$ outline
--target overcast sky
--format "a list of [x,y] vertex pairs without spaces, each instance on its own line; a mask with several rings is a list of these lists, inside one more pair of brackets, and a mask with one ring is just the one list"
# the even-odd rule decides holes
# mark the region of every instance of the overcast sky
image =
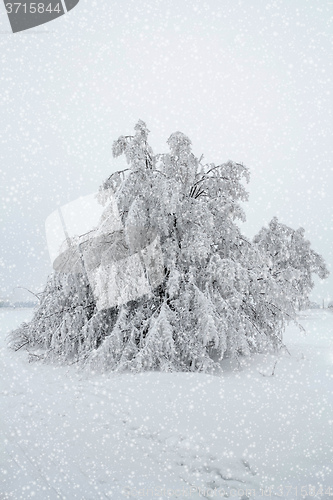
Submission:
[[[0,204],[0,297],[26,298],[30,296],[14,288],[21,285],[40,292],[51,269],[45,238],[45,220],[56,207],[96,191],[104,178],[123,165],[111,158],[112,141],[122,134],[130,134],[139,118],[145,121],[151,131],[150,140],[155,152],[165,152],[167,139],[172,132],[179,130],[191,137],[195,154],[203,153],[207,162],[221,162],[231,159],[246,164],[251,170],[250,199],[246,207],[248,220],[243,229],[251,237],[275,215],[283,222],[295,228],[303,226],[314,249],[322,254],[329,265],[333,263],[332,241],[333,237],[332,207],[333,203],[332,34],[333,1],[324,0],[247,1],[225,0],[139,0],[82,0],[71,12],[50,23],[22,33],[12,35],[4,6],[0,2]],[[313,294],[314,300],[333,299],[333,276],[323,284],[318,284]]]

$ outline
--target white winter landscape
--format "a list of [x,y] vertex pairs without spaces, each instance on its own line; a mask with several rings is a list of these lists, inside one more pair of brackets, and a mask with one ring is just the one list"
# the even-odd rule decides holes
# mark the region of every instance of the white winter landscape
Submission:
[[7,348],[6,333],[31,317],[32,311],[3,309],[0,313],[1,347],[0,403],[1,409],[1,476],[0,499],[58,499],[187,498],[286,498],[290,499],[333,498],[333,313],[328,310],[303,311],[298,319],[307,332],[302,332],[296,325],[287,327],[284,340],[288,349],[278,355],[264,354],[240,358],[241,363],[222,361],[223,373],[217,376],[197,373],[90,374],[80,371],[74,366],[56,366],[39,362],[29,362],[29,354],[24,348],[15,353]]
[[[0,0],[0,500],[240,499],[333,500],[333,306],[333,140],[333,61],[332,0],[62,0],[20,3]],[[27,3],[41,15],[55,4],[77,4],[66,15],[13,35],[6,9],[25,9]],[[27,308],[32,302],[39,303],[37,311]]]

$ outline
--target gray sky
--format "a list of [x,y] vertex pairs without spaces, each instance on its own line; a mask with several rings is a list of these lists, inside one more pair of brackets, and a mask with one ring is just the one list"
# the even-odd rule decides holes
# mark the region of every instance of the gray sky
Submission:
[[[97,190],[102,180],[124,164],[111,158],[111,143],[121,134],[130,134],[138,118],[145,120],[151,132],[150,140],[155,152],[165,152],[167,139],[172,132],[179,130],[191,137],[195,154],[204,153],[206,161],[222,162],[231,159],[245,163],[251,169],[250,200],[246,207],[248,221],[244,227],[245,234],[252,236],[275,215],[283,222],[295,228],[303,226],[314,249],[323,255],[329,266],[333,263],[332,243],[333,239],[332,202],[333,183],[332,96],[333,59],[332,42],[333,2],[326,0],[245,1],[227,0],[192,1],[183,0],[139,1],[82,0],[74,10],[51,23],[15,35],[11,34],[4,6],[0,2],[0,196],[0,297],[26,298],[30,296],[13,288],[20,285],[40,291],[51,268],[47,251],[44,224],[47,217],[56,207]],[[315,288],[312,299],[333,298],[333,276]]]

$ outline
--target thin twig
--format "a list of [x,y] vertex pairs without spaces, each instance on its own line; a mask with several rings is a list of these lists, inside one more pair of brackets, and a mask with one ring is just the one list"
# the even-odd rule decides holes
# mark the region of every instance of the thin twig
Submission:
[[[31,294],[35,296],[39,301],[39,303],[41,299],[40,299],[39,295],[33,292],[27,288],[26,287],[18,286],[14,288],[14,289],[18,288],[23,289],[27,291]],[[42,293],[41,291],[40,293]]]
[[162,175],[166,178],[168,177],[162,172],[157,169],[154,169],[153,172],[156,172]]
[[276,360],[273,367],[272,372],[270,375],[268,374],[263,373],[259,371],[260,374],[265,377],[271,377],[275,375],[275,369],[277,364],[277,360]]
[[30,341],[27,341],[24,343],[19,347],[15,349],[15,352],[19,351],[21,348],[30,343],[28,342]]

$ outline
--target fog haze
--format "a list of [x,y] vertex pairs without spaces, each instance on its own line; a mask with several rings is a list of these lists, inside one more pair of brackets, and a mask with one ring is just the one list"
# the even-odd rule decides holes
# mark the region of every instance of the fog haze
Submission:
[[[47,25],[12,35],[4,5],[0,3],[0,57],[1,61],[0,96],[0,298],[29,299],[28,293],[14,287],[23,286],[40,292],[52,268],[47,249],[44,225],[47,218],[58,206],[94,192],[110,173],[124,167],[122,160],[113,160],[111,152],[113,140],[122,134],[131,134],[138,119],[144,120],[151,131],[150,141],[155,153],[167,151],[166,141],[171,133],[180,130],[191,138],[195,155],[204,154],[205,161],[219,163],[230,159],[246,164],[251,170],[250,199],[246,205],[247,221],[243,229],[250,238],[275,215],[284,223],[295,228],[303,226],[314,249],[322,254],[330,268],[333,261],[332,248],[333,232],[332,209],[333,176],[332,105],[332,22],[333,4],[328,1],[205,1],[89,1],[82,0],[71,12]],[[333,277],[318,284],[311,297],[317,301],[333,299]]]

